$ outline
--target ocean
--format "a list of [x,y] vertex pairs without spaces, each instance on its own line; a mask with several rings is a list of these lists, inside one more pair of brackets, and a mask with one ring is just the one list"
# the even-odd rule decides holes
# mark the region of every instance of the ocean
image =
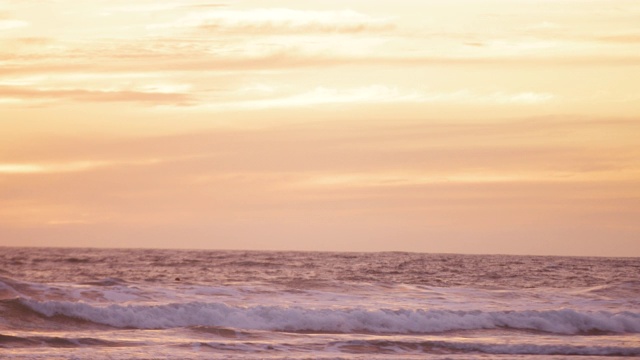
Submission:
[[0,359],[450,359],[597,359],[640,356],[640,258],[602,258],[402,253],[362,253],[46,248],[0,248]]

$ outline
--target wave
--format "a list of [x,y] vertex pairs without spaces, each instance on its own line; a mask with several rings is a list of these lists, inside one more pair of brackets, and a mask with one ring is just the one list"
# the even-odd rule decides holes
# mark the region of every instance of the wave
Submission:
[[119,342],[109,341],[96,338],[85,337],[77,338],[71,338],[48,336],[16,336],[0,334],[0,348],[5,347],[39,347],[43,346],[58,347],[75,347],[98,346],[110,347],[133,346],[138,343]]
[[436,354],[440,355],[449,354],[463,354],[512,355],[561,356],[603,356],[628,357],[640,355],[640,347],[616,346],[606,346],[559,344],[503,343],[498,344],[477,342],[428,340],[424,341],[413,341],[374,339],[370,340],[354,340],[322,342],[310,342],[299,344],[288,342],[242,341],[243,342],[211,341],[178,345],[191,348],[202,346],[219,351],[226,351],[239,352],[243,354],[254,353],[275,352],[289,353],[302,350],[302,351],[329,352],[333,354],[356,354],[362,356],[366,354],[384,354],[388,357],[393,355],[398,356],[406,354]]
[[420,342],[373,340],[354,340],[352,341],[340,341],[331,343],[330,346],[338,351],[348,353],[413,353],[417,352],[424,353],[453,353],[462,352],[466,353],[477,352],[486,354],[517,355],[531,355],[600,356],[640,356],[640,348],[636,347],[610,346],[586,346],[555,344],[551,345],[523,344],[492,344],[468,342],[444,341],[428,341]]
[[91,281],[80,283],[83,285],[103,286],[105,287],[122,285],[126,285],[128,283],[124,280],[119,278],[114,278],[108,277],[101,280]]
[[20,298],[6,299],[0,300],[0,330],[6,329],[25,330],[57,330],[61,329],[78,330],[93,330],[111,328],[111,326],[105,325],[78,317],[68,316],[61,314],[50,316],[45,315],[35,310],[27,305],[24,299]]
[[610,298],[621,299],[636,299],[640,298],[640,280],[631,280],[629,281],[625,281],[604,285],[594,287],[585,289],[583,292],[587,294],[594,294]]
[[640,313],[628,312],[613,313],[604,311],[592,312],[569,309],[540,311],[474,311],[387,309],[335,308],[324,309],[280,306],[233,307],[221,302],[195,302],[148,305],[139,304],[98,306],[83,302],[51,301],[37,301],[20,297],[19,302],[36,312],[47,317],[62,316],[120,328],[163,329],[180,327],[213,326],[240,329],[267,330],[287,332],[379,333],[416,334],[436,333],[459,330],[495,329],[501,328],[538,331],[559,334],[636,333],[640,333]]

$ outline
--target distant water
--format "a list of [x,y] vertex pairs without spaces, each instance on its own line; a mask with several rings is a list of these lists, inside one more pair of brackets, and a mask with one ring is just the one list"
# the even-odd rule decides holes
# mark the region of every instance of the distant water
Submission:
[[640,258],[593,258],[447,255],[404,253],[345,253],[66,249],[32,248],[0,248],[0,359],[390,359],[488,359],[599,359],[640,355]]

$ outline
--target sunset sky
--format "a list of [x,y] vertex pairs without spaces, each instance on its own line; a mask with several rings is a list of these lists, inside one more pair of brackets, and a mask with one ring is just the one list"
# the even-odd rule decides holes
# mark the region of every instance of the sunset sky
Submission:
[[640,256],[640,2],[636,0],[358,1],[235,1],[227,2],[143,0],[0,0],[0,245],[360,251],[394,251],[574,255]]

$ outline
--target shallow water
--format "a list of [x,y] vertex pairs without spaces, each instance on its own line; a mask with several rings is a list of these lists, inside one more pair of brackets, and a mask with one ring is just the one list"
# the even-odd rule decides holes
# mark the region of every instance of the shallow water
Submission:
[[309,359],[442,358],[461,359],[602,358],[640,356],[640,258],[592,258],[448,255],[404,253],[347,253],[64,249],[24,248],[0,248],[0,354],[8,359],[143,359],[154,358],[213,359],[236,358]]

